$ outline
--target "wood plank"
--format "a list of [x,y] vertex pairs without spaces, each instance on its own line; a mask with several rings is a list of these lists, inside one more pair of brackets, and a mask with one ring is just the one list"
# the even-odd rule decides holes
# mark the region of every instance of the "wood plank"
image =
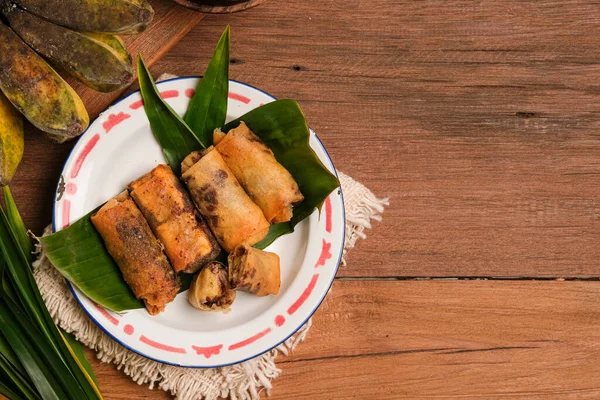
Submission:
[[[141,55],[149,66],[152,65],[166,53],[202,19],[203,14],[181,7],[169,0],[149,0],[155,12],[154,20],[147,30],[139,35],[125,36],[123,38],[135,62],[137,55]],[[82,98],[84,102],[92,120],[109,105],[119,98],[124,90],[120,90],[109,93],[100,93],[89,88],[70,76],[67,80]]]
[[200,73],[211,51],[193,49],[219,35],[226,23],[232,26],[232,78],[252,84],[277,96],[298,99],[338,167],[366,184],[378,195],[393,198],[381,224],[375,224],[369,241],[361,243],[348,259],[350,267],[340,271],[341,276],[599,276],[600,232],[598,226],[600,175],[600,105],[597,78],[600,65],[600,25],[596,22],[600,6],[596,2],[516,1],[506,2],[386,1],[270,1],[245,13],[223,16],[209,16],[157,65],[154,70],[188,74]]
[[[499,281],[337,281],[321,308],[315,314],[313,327],[306,342],[300,345],[291,357],[280,357],[277,365],[283,369],[283,375],[274,382],[273,399],[322,399],[375,398],[379,399],[454,398],[599,398],[600,392],[600,358],[598,322],[600,318],[600,282],[530,281],[511,282]],[[94,361],[94,367],[106,400],[125,398],[138,399],[163,397],[119,376],[119,372],[109,366],[100,367]]]

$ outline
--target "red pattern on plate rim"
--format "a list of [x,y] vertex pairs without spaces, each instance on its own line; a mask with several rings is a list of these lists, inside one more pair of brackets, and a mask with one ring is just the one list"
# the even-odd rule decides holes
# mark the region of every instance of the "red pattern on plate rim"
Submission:
[[155,348],[169,352],[185,354],[187,353],[185,349],[183,348],[170,346],[150,339],[143,335],[141,335],[139,339],[142,342],[146,344]]
[[277,315],[274,320],[275,324],[277,327],[281,327],[285,322],[285,317],[282,315]]
[[76,178],[86,158],[96,145],[100,139],[100,134],[95,134],[85,145],[76,160],[71,173],[71,178]]
[[102,125],[105,130],[106,134],[107,133],[120,123],[130,118],[131,116],[132,115],[122,112],[117,113],[119,114],[110,114],[107,119]]
[[167,91],[160,92],[160,94],[163,100],[164,99],[175,98],[179,96],[179,91],[177,90],[165,90]]
[[142,107],[144,104],[142,99],[141,99],[132,103],[129,107],[131,109],[136,110]]
[[248,104],[250,103],[251,99],[247,97],[237,93],[230,92],[229,91],[228,96],[230,99],[239,101],[243,103]]
[[289,307],[287,311],[289,315],[293,315],[302,305],[308,298],[314,289],[319,277],[319,273],[314,274],[309,284],[297,300]]
[[246,346],[262,338],[271,332],[271,328],[267,328],[259,333],[244,340],[233,344],[228,347],[228,350],[233,350],[241,348]]
[[322,247],[320,255],[318,260],[315,266],[315,268],[317,268],[321,266],[325,266],[326,262],[332,257],[331,251],[331,243],[327,242],[324,238],[322,241]]
[[326,222],[326,231],[329,233],[333,232],[332,231],[332,207],[331,203],[330,196],[328,196],[325,201]]
[[123,329],[124,333],[128,335],[132,335],[134,332],[134,327],[130,324],[126,324]]
[[70,224],[70,208],[71,204],[69,200],[65,199],[63,201],[62,226],[62,229],[67,228]]
[[192,348],[195,350],[198,355],[204,355],[204,357],[208,359],[209,358],[213,355],[217,355],[221,352],[220,351],[223,346],[222,344],[219,345],[207,347],[201,347],[192,345]]
[[65,185],[65,191],[67,194],[74,195],[77,191],[77,187],[75,183],[71,182],[70,182]]
[[119,320],[113,316],[104,308],[97,304],[93,302],[94,307],[108,320],[114,325],[117,326],[119,325]]
[[191,99],[195,93],[195,89],[189,88],[185,90],[185,95],[189,98]]

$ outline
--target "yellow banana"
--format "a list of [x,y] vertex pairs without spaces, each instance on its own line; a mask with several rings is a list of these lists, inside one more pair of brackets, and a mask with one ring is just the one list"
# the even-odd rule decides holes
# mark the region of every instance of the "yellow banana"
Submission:
[[30,48],[9,28],[5,25],[0,23],[0,89],[17,109],[34,125],[48,134],[51,139],[60,143],[80,135],[87,127],[89,123],[89,117],[82,101],[70,86],[38,55]]
[[12,105],[4,95],[0,91],[0,185],[4,186],[8,184],[12,178],[22,158],[24,149],[24,138],[23,123],[21,115]]
[[84,31],[125,34],[133,34],[141,32],[149,25],[155,13],[147,0],[14,0],[19,6],[32,13],[51,22],[73,29]]
[[[15,7],[5,10],[4,14],[13,30],[34,50],[93,89],[103,92],[110,92],[127,86],[133,82],[134,72],[127,51],[123,48],[118,51],[112,47],[120,44],[114,37],[100,34],[85,34],[51,23],[21,9]],[[98,40],[97,37],[102,37],[104,41]]]

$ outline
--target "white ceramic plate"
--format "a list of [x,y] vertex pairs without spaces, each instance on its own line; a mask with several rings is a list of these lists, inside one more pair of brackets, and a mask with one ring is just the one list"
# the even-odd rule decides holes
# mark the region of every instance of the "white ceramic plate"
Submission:
[[[295,233],[278,238],[267,250],[277,253],[281,259],[281,289],[277,296],[258,297],[239,291],[229,314],[204,312],[195,309],[188,304],[186,292],[182,293],[158,316],[152,317],[143,309],[116,314],[96,305],[75,288],[71,288],[76,299],[90,318],[112,338],[129,349],[148,358],[169,364],[191,367],[214,367],[237,363],[264,353],[283,342],[301,327],[321,303],[334,279],[341,257],[344,243],[345,219],[341,189],[337,189],[327,199],[320,213],[316,211],[308,218],[297,226]],[[79,139],[64,167],[54,206],[53,225],[55,231],[64,228],[121,191],[127,184],[161,163],[167,163],[151,131],[142,106],[140,93],[136,92],[112,106],[99,117]],[[265,103],[273,101],[273,97],[257,89],[231,80],[227,120],[232,120]],[[163,97],[177,113],[184,113],[198,81],[194,76],[161,82],[158,87]],[[328,169],[335,173],[335,169],[325,149],[312,130],[309,144]]]

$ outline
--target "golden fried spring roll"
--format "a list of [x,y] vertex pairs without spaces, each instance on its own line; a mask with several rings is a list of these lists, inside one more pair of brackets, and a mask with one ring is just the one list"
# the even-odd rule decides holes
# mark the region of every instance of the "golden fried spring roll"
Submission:
[[219,129],[215,130],[213,137],[215,146],[241,185],[252,199],[261,209],[269,222],[279,223],[289,221],[293,213],[292,205],[301,202],[304,198],[299,189],[298,185],[291,175],[275,158],[272,152],[242,121],[238,127],[230,131],[225,136]]
[[128,185],[131,196],[142,212],[153,231],[164,246],[165,252],[176,272],[192,273],[197,271],[206,263],[213,260],[218,254],[220,249],[213,236],[202,218],[197,211],[182,184],[174,174],[169,166],[161,164],[137,180]]
[[189,188],[190,193],[200,212],[206,219],[217,240],[226,251],[231,252],[238,244],[247,244],[252,245],[263,239],[269,231],[269,224],[258,206],[247,195],[223,160],[218,151],[212,146],[200,153],[195,152],[189,155],[182,163],[182,178]]
[[130,287],[137,298],[143,300],[148,311],[152,315],[156,315],[165,309],[166,304],[172,301],[177,294],[180,287],[180,283],[178,278],[162,250],[161,246],[144,218],[126,190],[114,198],[110,200],[95,214],[90,219],[103,239],[108,251],[119,267],[126,282]]
[[195,276],[191,284],[188,295],[188,299],[191,305],[198,309],[206,311],[219,311],[228,312],[232,303],[236,297],[236,292],[230,286],[227,267],[218,262],[210,262]]
[[234,251],[229,254],[228,258],[230,283],[233,288],[247,291],[259,296],[265,296],[271,294],[278,294],[280,286],[280,260],[277,254],[264,251],[245,245],[241,245],[236,247]]

